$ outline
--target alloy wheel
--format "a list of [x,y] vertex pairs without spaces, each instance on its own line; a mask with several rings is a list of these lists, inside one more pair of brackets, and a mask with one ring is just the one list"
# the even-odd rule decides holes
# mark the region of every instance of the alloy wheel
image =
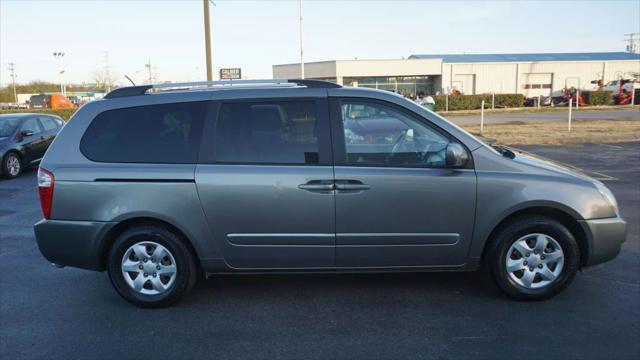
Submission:
[[20,170],[21,167],[19,158],[15,155],[12,154],[8,156],[6,164],[7,170],[11,176],[16,176],[19,174]]

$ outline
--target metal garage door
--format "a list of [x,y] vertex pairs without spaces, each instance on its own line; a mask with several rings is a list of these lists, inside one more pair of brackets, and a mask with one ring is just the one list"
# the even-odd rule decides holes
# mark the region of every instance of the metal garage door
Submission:
[[537,97],[538,95],[545,96],[550,96],[552,88],[552,73],[526,73],[528,74],[523,74],[522,85],[525,97]]

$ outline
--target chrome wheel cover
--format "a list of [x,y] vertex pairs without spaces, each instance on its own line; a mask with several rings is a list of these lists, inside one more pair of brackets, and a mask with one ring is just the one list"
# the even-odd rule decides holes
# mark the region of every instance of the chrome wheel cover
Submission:
[[533,233],[521,237],[514,242],[509,249],[506,255],[505,263],[508,276],[517,284],[522,287],[529,289],[537,289],[545,287],[553,283],[560,275],[563,269],[564,261],[564,253],[559,243],[555,239],[545,234],[537,233]]
[[121,270],[125,281],[135,292],[147,295],[156,295],[164,293],[171,288],[175,281],[177,273],[176,263],[174,258],[170,251],[163,246],[155,242],[149,241],[143,241],[133,245],[124,253],[121,264]]

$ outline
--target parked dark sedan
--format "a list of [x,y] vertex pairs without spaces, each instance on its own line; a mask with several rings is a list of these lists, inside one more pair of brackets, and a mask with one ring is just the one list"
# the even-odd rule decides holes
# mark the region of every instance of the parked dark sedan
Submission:
[[51,115],[41,114],[6,114],[0,115],[0,175],[10,178],[17,177],[24,168],[36,164],[41,160],[52,141],[63,126],[64,122],[60,117]]

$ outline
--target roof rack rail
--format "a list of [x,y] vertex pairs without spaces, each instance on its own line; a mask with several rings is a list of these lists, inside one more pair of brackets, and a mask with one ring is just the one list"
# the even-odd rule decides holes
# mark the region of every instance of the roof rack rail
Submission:
[[340,85],[327,81],[322,80],[302,79],[283,79],[279,80],[232,80],[210,81],[196,82],[170,83],[147,85],[131,86],[118,88],[109,92],[105,97],[107,99],[142,95],[146,94],[148,90],[155,89],[186,89],[216,87],[252,86],[279,87],[277,86],[288,87],[303,86],[309,88],[340,88]]

